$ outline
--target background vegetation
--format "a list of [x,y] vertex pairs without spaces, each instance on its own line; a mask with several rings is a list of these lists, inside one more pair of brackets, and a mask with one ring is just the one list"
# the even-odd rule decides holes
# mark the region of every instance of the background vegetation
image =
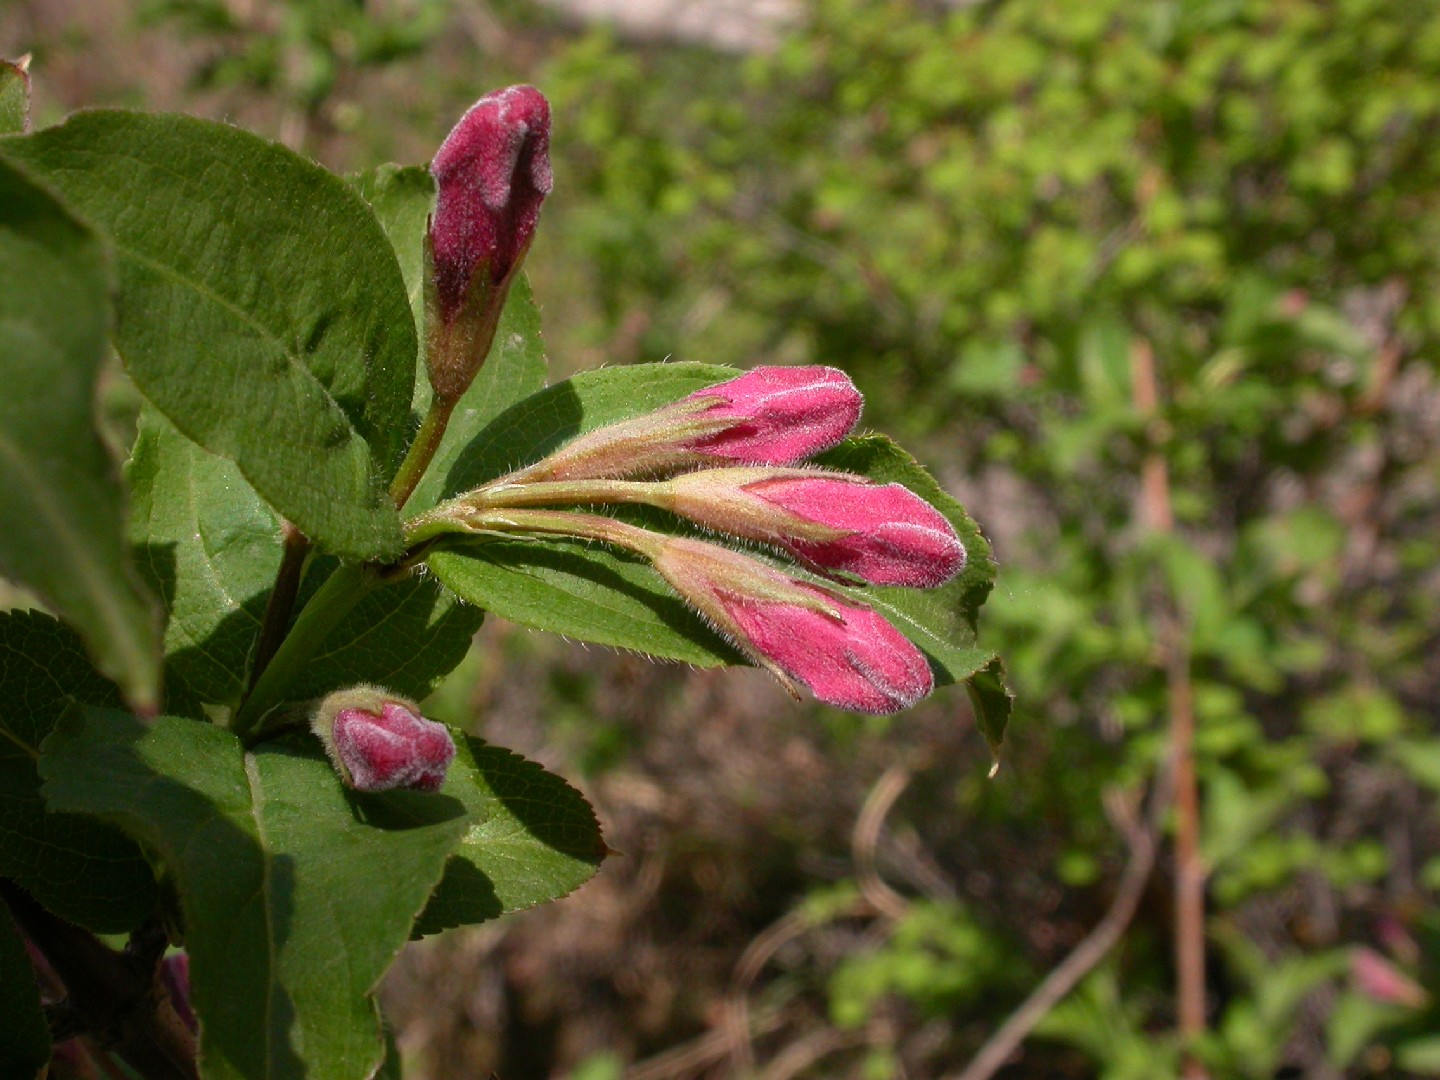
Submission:
[[[0,53],[33,51],[40,124],[82,105],[120,103],[228,116],[342,167],[425,160],[460,110],[484,90],[523,78],[554,102],[556,188],[529,264],[553,360],[561,370],[669,356],[729,364],[820,362],[845,368],[868,395],[868,420],[903,437],[989,531],[1002,567],[986,640],[1008,658],[1018,708],[998,776],[958,692],[888,721],[795,707],[756,673],[695,673],[582,649],[493,623],[429,709],[583,781],[620,852],[587,889],[551,908],[412,950],[386,990],[408,1076],[864,1078],[957,1076],[1028,994],[1099,926],[1124,931],[1035,1029],[1005,1076],[1143,1078],[1177,1075],[1185,1047],[1218,1078],[1439,1075],[1440,703],[1440,385],[1440,5],[1359,0],[1209,0],[929,3],[918,0],[805,0],[742,52],[597,28],[517,0],[88,0],[0,2]],[[1175,985],[1176,851],[1185,863],[1184,773],[1167,765],[1192,719],[1199,798],[1197,865],[1204,869],[1204,1034],[1182,1040]]]

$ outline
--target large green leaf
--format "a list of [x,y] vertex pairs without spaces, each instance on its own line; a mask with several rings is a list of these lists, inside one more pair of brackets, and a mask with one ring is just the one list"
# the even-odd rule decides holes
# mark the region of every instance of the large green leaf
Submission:
[[0,160],[0,389],[0,573],[33,588],[56,611],[77,627],[102,669],[124,687],[138,708],[155,706],[159,690],[158,622],[148,601],[141,593],[125,552],[122,492],[114,466],[94,428],[95,383],[105,352],[108,280],[99,242],[43,189]]
[[[127,474],[135,493],[132,533],[140,564],[171,612],[166,634],[167,709],[200,717],[203,705],[235,705],[245,688],[247,666],[280,559],[279,518],[259,498],[232,462],[208,453],[175,430],[164,418],[148,408],[142,415],[139,438]],[[376,682],[406,696],[423,697],[463,659],[484,612],[444,591],[432,578],[412,577],[371,593],[337,625],[307,668],[303,681],[288,690],[289,700],[307,699],[358,682]],[[336,562],[328,558],[310,573],[302,603]]]
[[372,822],[375,799],[346,792],[322,754],[271,743],[246,754],[233,734],[211,725],[165,716],[149,726],[121,713],[90,710],[67,717],[47,741],[42,764],[47,799],[58,808],[87,812],[121,824],[155,850],[177,882],[191,967],[192,997],[201,1020],[200,1069],[206,1080],[370,1076],[384,1060],[384,1044],[372,992],[435,885],[468,820],[460,803],[443,795],[428,796],[431,812],[422,825]]
[[[346,178],[356,191],[370,204],[395,253],[403,278],[415,325],[423,327],[423,239],[435,195],[434,181],[427,168],[387,164]],[[425,383],[420,378],[416,385]]]
[[33,967],[22,939],[4,903],[0,901],[0,1019],[0,1076],[22,1079],[39,1077],[50,1058],[51,1043]]
[[0,59],[0,135],[22,133],[28,128],[30,100],[30,84],[28,71],[22,64]]
[[[547,369],[539,318],[527,278],[519,274],[513,284],[487,361],[456,407],[445,435],[428,471],[406,505],[408,514],[427,509],[464,488],[452,486],[464,480],[448,476],[453,465],[478,434],[505,409],[544,388]],[[403,273],[417,325],[423,325],[423,240],[434,197],[434,180],[425,168],[386,165],[350,179],[372,206],[393,246]],[[422,377],[416,383],[415,408],[421,415],[429,405],[429,381]]]
[[131,531],[137,562],[152,588],[163,598],[170,617],[165,632],[167,710],[198,716],[201,704],[235,704],[244,690],[247,665],[281,558],[280,520],[258,497],[232,461],[209,453],[182,435],[153,408],[142,411],[137,442],[126,472],[133,496]]
[[[460,595],[512,621],[592,641],[703,665],[740,662],[739,655],[681,603],[642,560],[583,541],[486,539],[444,547],[427,560],[440,579]],[[994,565],[989,546],[971,518],[907,453],[883,436],[867,435],[852,438],[819,459],[823,464],[906,485],[938,508],[955,527],[969,554],[965,570],[947,585],[931,590],[841,586],[841,590],[882,612],[928,655],[940,685],[964,680],[989,664],[993,654],[976,645],[976,618],[993,582]],[[525,400],[501,415],[466,451],[451,470],[449,487],[464,490],[536,459],[584,431],[664,405],[697,389],[737,375],[733,369],[693,364],[668,364],[609,369],[583,374]],[[655,513],[642,518],[651,526],[678,528],[680,524]]]
[[417,343],[399,267],[373,212],[343,181],[286,149],[226,125],[186,117],[105,111],[78,115],[57,128],[0,143],[0,152],[30,167],[107,234],[116,253],[120,291],[116,345],[138,387],[180,430],[209,450],[233,460],[264,498],[308,535],[338,554],[364,558],[393,555],[399,547],[398,521],[385,490],[407,437]]
[[[457,738],[457,753],[442,791],[465,804],[472,824],[447,865],[444,877],[417,923],[416,933],[428,934],[459,925],[473,924],[562,897],[592,877],[608,850],[593,811],[582,795],[559,777],[509,751],[474,738]],[[393,793],[386,800],[386,812],[400,820],[423,821],[433,805],[412,793]]]
[[89,818],[47,811],[41,792],[37,766],[42,742],[71,705],[120,706],[117,688],[94,670],[74,632],[48,615],[27,611],[0,613],[0,876],[15,880],[48,909],[71,921],[103,933],[131,930],[153,910],[157,896],[152,872],[135,843],[112,828]]

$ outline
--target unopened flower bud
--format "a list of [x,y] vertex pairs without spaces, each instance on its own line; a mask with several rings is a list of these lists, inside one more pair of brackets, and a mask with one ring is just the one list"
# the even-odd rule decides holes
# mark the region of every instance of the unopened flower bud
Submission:
[[651,557],[656,569],[683,598],[748,655],[789,684],[791,680],[804,685],[822,702],[857,712],[887,714],[914,705],[933,690],[933,674],[923,654],[889,622],[873,610],[786,575],[759,560],[720,545],[684,538],[669,538]]
[[1424,1006],[1428,999],[1426,992],[1412,979],[1399,970],[1391,961],[1374,950],[1366,947],[1356,947],[1350,951],[1350,969],[1352,980],[1359,991],[1372,1000],[1383,1003],[1418,1008]]
[[541,204],[553,185],[549,159],[550,111],[545,97],[531,86],[516,86],[482,97],[462,118],[441,146],[430,166],[437,184],[437,201],[427,237],[427,361],[431,383],[437,396],[452,403],[464,393],[488,354],[513,275],[523,260],[535,231]]
[[848,572],[872,584],[931,587],[945,583],[963,568],[967,554],[952,525],[933,506],[900,484],[874,484],[857,475],[798,469],[731,468],[696,471],[676,477],[661,485],[664,495],[661,505],[708,528],[779,547],[821,570]]
[[375,686],[360,686],[330,694],[322,701],[312,720],[312,726],[346,785],[366,793],[402,788],[432,791],[440,789],[456,749],[449,731],[443,724],[424,718],[416,704]]
[[863,403],[862,396],[847,375],[837,369],[819,366],[757,367],[744,375],[703,389],[654,412],[587,433],[521,474],[528,480],[568,480],[662,474],[703,464],[749,464],[790,465],[838,444],[856,426]]

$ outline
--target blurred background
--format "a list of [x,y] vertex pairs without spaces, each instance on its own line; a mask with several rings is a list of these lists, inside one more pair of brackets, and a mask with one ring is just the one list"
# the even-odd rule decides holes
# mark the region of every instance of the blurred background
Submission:
[[[582,892],[549,907],[410,947],[383,988],[407,1078],[881,1080],[1079,1078],[1440,1076],[1440,451],[1440,2],[1402,0],[0,0],[0,54],[32,53],[39,126],[82,106],[115,104],[228,118],[342,170],[427,159],[462,110],[487,89],[528,80],[553,101],[555,188],[529,261],[554,373],[670,357],[726,364],[823,363],[845,368],[867,395],[866,424],[900,437],[968,507],[994,542],[1001,573],[984,615],[984,642],[1006,656],[1018,705],[998,774],[957,689],[889,720],[796,706],[756,671],[691,672],[490,622],[427,711],[544,761],[592,797],[617,855]],[[1177,992],[1177,940],[1193,959]]]

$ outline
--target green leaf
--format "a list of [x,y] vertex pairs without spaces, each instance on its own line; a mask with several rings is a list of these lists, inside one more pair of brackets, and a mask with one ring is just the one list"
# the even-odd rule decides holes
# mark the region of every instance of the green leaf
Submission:
[[28,129],[30,101],[30,80],[25,62],[17,63],[0,59],[0,135],[22,133]]
[[42,742],[71,705],[120,706],[118,690],[92,667],[75,632],[47,615],[31,611],[0,613],[0,876],[13,879],[53,913],[102,934],[124,932],[139,924],[155,907],[157,896],[153,874],[136,844],[112,828],[85,817],[48,812],[42,797],[37,766]]
[[153,590],[163,598],[169,617],[165,633],[167,710],[199,717],[201,704],[235,704],[245,688],[246,668],[281,558],[279,516],[261,501],[232,461],[209,453],[182,435],[155,409],[142,410],[137,441],[126,474],[134,497],[130,532],[138,565]]
[[[441,792],[464,803],[473,823],[447,865],[444,877],[416,925],[416,934],[431,934],[454,926],[474,924],[562,897],[591,878],[608,851],[592,808],[582,795],[561,778],[507,750],[470,737],[457,737],[457,754]],[[400,821],[421,822],[433,806],[415,793],[399,791],[386,796],[386,811]]]
[[[287,689],[286,700],[295,701],[323,696],[331,691],[364,682],[381,685],[403,696],[418,699],[428,696],[445,676],[462,661],[486,614],[482,609],[466,603],[443,588],[431,577],[417,575],[368,593],[334,628],[307,666],[301,679]],[[328,575],[322,566],[307,576],[307,587]]]
[[[127,472],[136,499],[131,531],[142,570],[165,600],[170,617],[165,636],[168,710],[201,717],[204,705],[236,705],[244,690],[247,666],[280,561],[280,520],[251,488],[231,461],[212,455],[188,440],[151,408],[142,413],[139,438]],[[289,689],[288,700],[309,699],[358,682],[376,682],[407,697],[423,697],[462,660],[485,613],[442,590],[433,579],[414,577],[369,594],[332,632],[298,684]],[[299,601],[304,602],[333,567],[333,558],[312,569]]]
[[979,729],[989,745],[993,754],[997,755],[1003,743],[1013,706],[1014,695],[1006,688],[1004,662],[996,657],[966,680],[966,684]]
[[320,752],[271,743],[246,754],[235,736],[215,726],[165,716],[149,726],[121,713],[88,710],[68,716],[46,743],[43,767],[50,804],[118,822],[155,850],[175,879],[184,915],[185,944],[191,960],[192,998],[201,1021],[200,1070],[206,1080],[372,1075],[384,1058],[384,1044],[372,991],[406,938],[467,822],[457,800],[429,795],[430,816],[417,826],[379,825],[370,819],[376,799],[347,793]]
[[120,289],[116,346],[140,390],[184,433],[207,449],[235,461],[260,495],[306,534],[337,554],[359,558],[391,556],[400,548],[398,521],[385,489],[408,439],[416,340],[400,270],[372,211],[342,180],[286,149],[227,125],[178,116],[102,111],[78,115],[59,127],[0,144],[0,152],[30,167],[107,234],[115,251]]
[[[511,621],[596,642],[707,666],[744,662],[740,655],[672,594],[642,559],[582,541],[549,538],[536,540],[485,539],[441,548],[427,560],[441,581],[463,597]],[[936,506],[955,527],[968,552],[966,569],[947,585],[931,590],[840,586],[841,591],[881,612],[926,653],[941,685],[965,680],[991,662],[993,654],[976,645],[976,619],[993,583],[994,564],[989,545],[965,511],[909,455],[884,436],[854,437],[818,459],[821,464],[903,484]],[[533,396],[506,411],[469,446],[450,471],[447,490],[465,490],[539,458],[580,433],[664,405],[698,389],[737,375],[733,368],[668,363],[588,372]],[[650,527],[681,529],[681,524],[658,513],[641,518]]]
[[[416,328],[423,326],[423,239],[435,197],[434,181],[427,168],[386,164],[347,178],[348,182],[371,206],[394,251],[401,271]],[[417,378],[417,387],[426,381]]]
[[0,1075],[18,1078],[40,1077],[51,1056],[51,1041],[33,968],[23,941],[5,904],[0,901],[0,1019]]
[[96,378],[105,354],[108,281],[100,246],[94,236],[40,187],[0,160],[0,340],[0,552],[0,573],[34,589],[81,633],[103,671],[121,684],[138,708],[154,708],[159,696],[158,624],[129,567],[124,541],[123,500],[116,470],[93,426]]

